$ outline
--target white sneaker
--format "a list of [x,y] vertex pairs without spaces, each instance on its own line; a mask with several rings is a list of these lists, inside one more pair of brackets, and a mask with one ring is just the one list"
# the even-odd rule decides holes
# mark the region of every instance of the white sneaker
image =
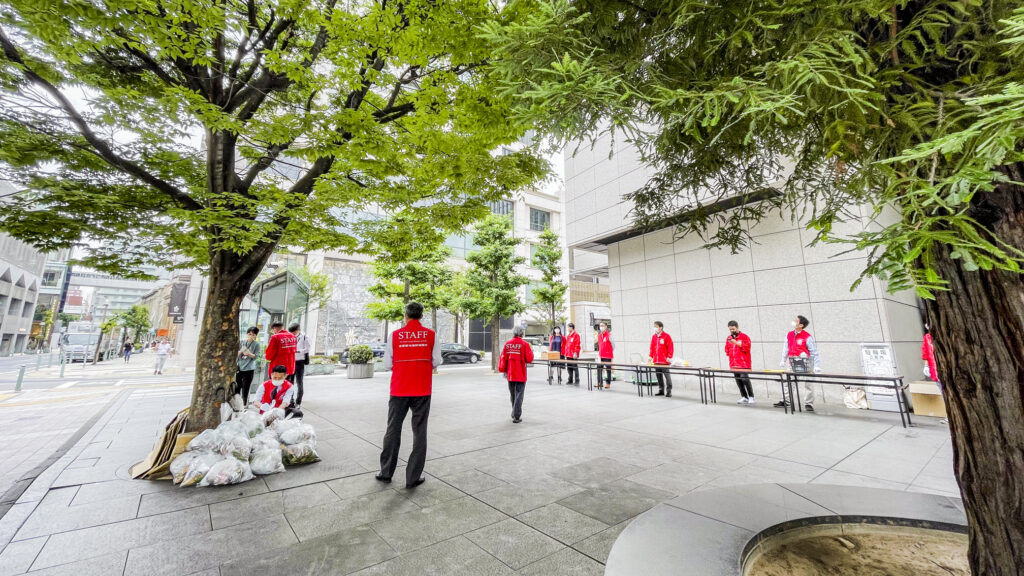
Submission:
[[756,404],[755,398],[751,397],[749,398],[748,398],[746,403],[751,405]]
[[737,400],[737,404],[746,404],[748,403],[748,399],[744,397],[745,398],[741,398],[738,402]]

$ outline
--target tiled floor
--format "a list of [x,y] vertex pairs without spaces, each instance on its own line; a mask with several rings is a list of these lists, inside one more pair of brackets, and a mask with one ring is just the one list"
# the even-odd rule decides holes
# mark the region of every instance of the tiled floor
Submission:
[[[837,483],[956,495],[948,431],[932,419],[916,418],[918,426],[904,431],[895,413],[853,413],[844,408],[821,405],[817,414],[784,415],[766,400],[755,407],[736,406],[725,389],[718,405],[702,406],[692,385],[669,398],[638,398],[625,384],[603,392],[544,384],[540,368],[531,374],[538,382],[528,384],[522,424],[510,423],[507,389],[500,377],[475,369],[448,369],[436,378],[431,410],[426,484],[411,491],[374,481],[387,408],[387,375],[365,381],[323,376],[307,380],[305,412],[316,429],[322,462],[225,488],[174,488],[170,484],[128,480],[127,467],[146,456],[161,426],[188,401],[188,390],[134,391],[124,397],[46,477],[52,488],[33,486],[0,523],[0,545],[11,541],[0,555],[0,574],[191,574],[302,574],[599,575],[617,535],[639,514],[688,492],[738,484],[783,483]],[[402,453],[407,454],[412,439],[407,428]]]

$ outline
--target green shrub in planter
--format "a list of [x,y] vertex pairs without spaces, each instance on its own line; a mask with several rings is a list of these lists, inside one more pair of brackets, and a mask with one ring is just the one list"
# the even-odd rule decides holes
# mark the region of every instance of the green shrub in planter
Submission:
[[368,345],[355,345],[350,348],[348,358],[350,364],[367,364],[373,360],[373,351]]
[[339,356],[337,355],[325,356],[327,355],[317,355],[310,358],[310,365],[331,364],[337,364]]

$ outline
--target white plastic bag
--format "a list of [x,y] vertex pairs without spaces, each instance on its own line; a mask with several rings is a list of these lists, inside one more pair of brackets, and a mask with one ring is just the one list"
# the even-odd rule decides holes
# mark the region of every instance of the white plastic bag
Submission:
[[670,365],[677,367],[687,367],[691,364],[686,360],[681,358],[674,357],[669,359]]
[[221,441],[221,437],[220,432],[216,429],[207,429],[200,433],[190,441],[186,448],[187,451],[196,451],[219,452]]
[[248,436],[247,426],[239,419],[236,418],[221,424],[216,428],[223,436],[240,435]]
[[255,475],[265,475],[284,472],[285,469],[282,458],[282,452],[280,448],[276,447],[272,448],[261,448],[253,452],[250,462],[251,470]]
[[296,428],[304,424],[300,418],[283,418],[275,421],[272,426],[273,429],[279,436],[292,428]]
[[247,433],[250,438],[254,437],[264,431],[265,427],[261,415],[257,412],[247,410],[239,413],[235,417],[236,420],[242,423],[245,428]]
[[204,453],[196,451],[186,451],[178,456],[172,461],[169,469],[172,476],[172,480],[174,484],[180,484],[184,478],[190,466],[194,460]]
[[295,465],[313,463],[321,460],[316,452],[314,445],[310,443],[300,443],[292,445],[286,445],[282,447],[282,460],[285,465]]
[[280,450],[280,441],[276,433],[272,430],[268,429],[252,438],[252,446],[253,452],[263,449],[267,449]]
[[305,424],[301,424],[297,426],[291,426],[280,433],[280,440],[282,444],[291,445],[305,443],[311,444],[315,446],[316,436],[314,429],[311,425]]
[[864,388],[860,387],[847,387],[844,392],[844,404],[847,408],[856,409],[868,409],[868,404]]
[[232,435],[226,437],[222,449],[222,453],[226,456],[231,456],[241,461],[248,461],[252,451],[252,445],[248,436],[244,434],[233,433]]
[[233,411],[237,413],[243,411],[245,407],[244,402],[239,393],[231,397],[229,403]]
[[199,485],[202,486],[210,486],[235,484],[247,481],[253,478],[253,476],[248,461],[243,462],[233,458],[226,458],[214,464],[213,464],[203,478]]
[[230,404],[225,402],[226,403],[221,403],[220,407],[221,423],[229,421],[233,414],[232,408]]
[[189,464],[188,469],[179,485],[183,487],[195,485],[202,481],[212,466],[221,461],[225,460],[224,456],[218,453],[203,452]]
[[262,414],[263,418],[264,425],[268,427],[275,423],[276,421],[284,419],[286,414],[285,410],[281,408],[274,408]]

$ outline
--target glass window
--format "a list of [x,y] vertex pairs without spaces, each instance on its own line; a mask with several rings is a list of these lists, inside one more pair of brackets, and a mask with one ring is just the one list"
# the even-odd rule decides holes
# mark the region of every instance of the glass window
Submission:
[[513,216],[514,212],[514,203],[509,200],[501,200],[493,202],[489,202],[488,205],[493,213],[497,215],[509,216]]
[[530,243],[530,250],[529,265],[536,267],[535,260],[536,256],[540,246],[538,244],[534,244]]
[[533,295],[533,291],[537,288],[542,286],[542,282],[536,281],[531,281],[526,285],[525,290],[525,303],[528,307],[534,303]]
[[536,231],[543,231],[550,226],[550,212],[545,211],[534,208],[530,208],[530,229]]
[[52,287],[57,286],[59,279],[60,275],[60,271],[45,271],[43,277],[42,285],[45,286]]

